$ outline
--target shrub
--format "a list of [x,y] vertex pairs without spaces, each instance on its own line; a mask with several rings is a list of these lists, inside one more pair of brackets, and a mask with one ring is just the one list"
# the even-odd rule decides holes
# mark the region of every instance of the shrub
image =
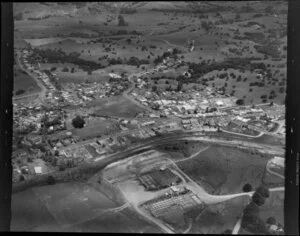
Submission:
[[56,181],[55,180],[53,176],[51,174],[49,177],[48,175],[47,182],[49,185],[54,185]]
[[69,72],[69,69],[66,67],[65,66],[62,70],[62,72]]

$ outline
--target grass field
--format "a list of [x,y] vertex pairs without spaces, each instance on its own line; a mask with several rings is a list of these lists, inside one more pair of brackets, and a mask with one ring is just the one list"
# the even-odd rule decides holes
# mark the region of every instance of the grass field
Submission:
[[189,233],[194,234],[221,234],[227,229],[232,230],[237,221],[237,217],[239,217],[242,213],[245,205],[247,204],[248,199],[247,195],[239,198],[232,199],[228,201],[214,205],[208,205],[201,214],[198,219],[194,222],[192,227]]
[[12,203],[11,207],[12,211],[11,230],[14,231],[32,231],[35,227],[39,227],[47,225],[48,227],[55,228],[59,226],[55,219],[49,211],[43,202],[36,194],[32,188],[28,190],[12,195]]
[[12,218],[12,230],[34,230],[33,227],[39,227],[40,229],[44,227],[52,228],[52,225],[59,225],[64,227],[79,223],[96,217],[106,209],[117,207],[117,205],[100,192],[89,186],[77,183],[66,183],[60,184],[35,188],[30,190],[13,195],[12,208],[13,217]]
[[117,122],[113,120],[101,119],[96,119],[98,120],[94,120],[88,123],[85,127],[76,129],[77,128],[72,129],[71,131],[74,135],[78,136],[82,139],[89,139],[102,135],[107,134],[107,132],[114,130],[114,131],[118,129],[114,126]]
[[17,91],[21,89],[26,91],[25,92],[19,95],[25,95],[33,93],[38,92],[41,90],[36,83],[33,78],[30,77],[27,73],[22,71],[19,67],[20,66],[15,65],[14,68],[14,95],[16,92]]
[[115,96],[113,97],[103,98],[92,101],[88,106],[91,107],[96,107],[99,109],[94,112],[98,115],[103,116],[117,116],[131,118],[135,117],[137,113],[141,112],[144,110],[138,106],[134,104],[126,98],[122,96]]
[[148,223],[133,216],[130,212],[126,212],[126,210],[119,213],[113,213],[108,213],[104,215],[88,221],[73,226],[65,231],[93,232],[110,233],[159,233],[159,230],[154,227]]
[[208,149],[200,153],[199,155],[192,159],[184,162],[178,163],[179,168],[202,186],[209,192],[213,192],[215,194],[221,194],[238,193],[242,191],[244,184],[249,183],[254,187],[257,187],[261,184],[266,163],[268,159],[263,157],[258,154],[251,155],[251,154],[235,148],[226,147],[214,145],[211,145]]

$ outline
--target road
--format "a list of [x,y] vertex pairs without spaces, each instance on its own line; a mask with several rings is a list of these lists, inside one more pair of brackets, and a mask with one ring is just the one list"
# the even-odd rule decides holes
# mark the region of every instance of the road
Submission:
[[187,234],[190,230],[192,227],[192,221],[190,218],[189,220],[188,224],[189,223],[188,227],[183,233],[183,234]]
[[263,135],[265,134],[262,132],[261,132],[257,135],[255,136],[249,135],[238,133],[233,132],[222,129],[220,129],[222,132],[231,134],[243,136],[253,138],[257,138],[262,136]]
[[266,169],[269,173],[274,175],[280,178],[284,179],[285,177],[282,175],[276,172],[271,170],[270,167],[271,167],[270,164],[271,160],[270,160],[267,162]]

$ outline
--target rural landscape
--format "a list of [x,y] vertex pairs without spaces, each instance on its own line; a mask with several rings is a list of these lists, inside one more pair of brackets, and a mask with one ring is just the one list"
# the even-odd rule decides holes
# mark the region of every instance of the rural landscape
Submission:
[[156,233],[209,234],[247,234],[284,235],[285,121],[285,106],[287,71],[287,19],[288,5],[286,1],[192,1],[156,2],[52,2],[14,3],[14,80],[13,103],[13,146],[12,163],[13,167],[11,231],[44,232]]

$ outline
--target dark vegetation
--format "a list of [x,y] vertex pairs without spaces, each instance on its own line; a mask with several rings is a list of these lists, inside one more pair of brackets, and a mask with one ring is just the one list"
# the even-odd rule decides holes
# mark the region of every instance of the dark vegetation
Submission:
[[251,232],[257,234],[270,234],[265,222],[259,217],[259,213],[260,211],[259,206],[261,206],[265,203],[265,199],[269,197],[269,190],[263,186],[259,186],[256,190],[252,197],[252,201],[246,206],[243,212],[242,227],[245,228]]
[[85,123],[84,119],[82,117],[78,116],[76,116],[72,121],[72,125],[76,128],[83,128],[83,127]]
[[35,48],[36,49],[33,49],[34,54],[33,54],[35,58],[33,58],[33,60],[37,58],[39,58],[42,62],[57,63],[70,63],[80,66],[78,67],[82,69],[85,71],[93,71],[99,69],[104,68],[102,65],[93,61],[87,61],[78,57],[81,55],[77,52],[73,52],[69,54],[67,54],[60,49],[58,50],[53,50],[49,49],[43,50]]

